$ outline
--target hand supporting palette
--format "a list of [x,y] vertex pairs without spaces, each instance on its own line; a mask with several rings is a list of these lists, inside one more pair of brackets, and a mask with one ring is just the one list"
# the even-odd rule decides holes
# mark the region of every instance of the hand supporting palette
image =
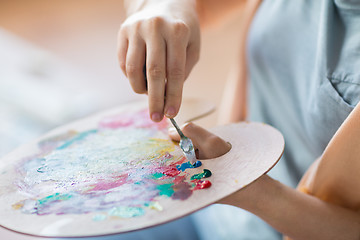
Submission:
[[[171,221],[207,206],[238,190],[255,180],[276,164],[283,151],[284,142],[281,134],[270,126],[260,123],[242,123],[217,127],[211,131],[232,144],[232,149],[226,154],[218,158],[202,161],[202,166],[193,166],[187,162],[179,147],[168,138],[167,133],[169,122],[165,120],[156,124],[149,119],[143,104],[130,105],[81,120],[55,130],[28,145],[21,147],[1,160],[0,164],[0,225],[13,230],[34,235],[60,237],[91,236],[126,232],[145,228]],[[205,169],[209,169],[212,173],[211,177]]]

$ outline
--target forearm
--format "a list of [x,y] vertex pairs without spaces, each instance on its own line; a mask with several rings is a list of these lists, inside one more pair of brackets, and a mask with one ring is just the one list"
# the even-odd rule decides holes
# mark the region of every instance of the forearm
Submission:
[[334,205],[330,204],[312,196],[302,193],[286,186],[276,181],[265,175],[236,194],[229,203],[249,211],[263,219],[279,231],[293,239],[305,239],[309,240],[314,239],[319,240],[324,239],[328,240],[333,239],[348,239],[360,239],[360,215],[350,210]]

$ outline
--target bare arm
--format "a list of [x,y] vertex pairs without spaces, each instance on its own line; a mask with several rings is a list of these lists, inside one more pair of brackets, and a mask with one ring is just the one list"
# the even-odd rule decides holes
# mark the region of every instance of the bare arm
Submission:
[[341,126],[329,143],[320,159],[314,163],[303,178],[299,185],[299,189],[304,189],[307,194],[290,188],[266,176],[262,177],[253,184],[234,195],[234,199],[228,199],[230,204],[243,208],[259,216],[281,232],[293,239],[360,239],[360,217],[359,208],[360,194],[358,190],[360,181],[359,173],[360,165],[359,159],[360,151],[360,126],[359,122],[360,116],[360,104],[358,104]]
[[239,207],[251,212],[260,217],[279,231],[293,239],[336,240],[344,239],[345,240],[360,239],[360,215],[354,211],[335,205],[328,203],[317,198],[300,192],[272,179],[265,175],[242,190],[230,197],[222,201],[224,203]]
[[[291,188],[271,178],[267,175],[264,175],[243,189],[220,201],[222,203],[232,205],[246,210],[260,217],[279,231],[293,239],[320,240],[339,240],[343,239],[346,240],[360,240],[360,214],[353,210],[330,203]],[[203,129],[193,124],[188,124],[183,129],[184,134],[193,140],[194,144],[199,150],[200,157],[207,158],[213,158],[226,153],[229,149],[228,144],[214,135]],[[180,140],[175,130],[169,133],[174,140]],[[358,186],[359,182],[353,183]]]

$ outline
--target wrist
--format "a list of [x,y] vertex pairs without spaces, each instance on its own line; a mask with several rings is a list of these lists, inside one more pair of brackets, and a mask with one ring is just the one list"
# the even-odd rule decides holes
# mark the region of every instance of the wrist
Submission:
[[129,16],[140,11],[153,8],[160,9],[164,9],[169,10],[176,13],[177,12],[190,12],[197,15],[196,6],[196,0],[180,0],[182,1],[174,0],[124,0],[124,6],[126,11],[126,15]]
[[142,10],[148,1],[146,0],[124,0],[124,9],[125,7],[126,16],[129,16],[138,11]]

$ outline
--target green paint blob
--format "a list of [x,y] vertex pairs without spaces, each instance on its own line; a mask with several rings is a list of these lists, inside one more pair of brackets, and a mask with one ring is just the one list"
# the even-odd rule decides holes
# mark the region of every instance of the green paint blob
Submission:
[[73,197],[71,194],[65,194],[55,193],[55,194],[47,196],[48,197],[43,198],[38,200],[38,204],[43,205],[41,204],[45,204],[51,202],[64,200],[68,200]]
[[190,179],[192,180],[204,178],[210,177],[212,174],[210,170],[206,169],[204,169],[202,173],[197,174],[193,175]]
[[205,168],[203,174],[204,172],[204,178],[210,177],[212,174],[210,170],[206,169]]
[[168,183],[170,184],[166,184],[158,185],[157,188],[160,192],[159,191],[159,195],[164,195],[170,197],[173,195],[174,191],[172,188],[173,183]]

